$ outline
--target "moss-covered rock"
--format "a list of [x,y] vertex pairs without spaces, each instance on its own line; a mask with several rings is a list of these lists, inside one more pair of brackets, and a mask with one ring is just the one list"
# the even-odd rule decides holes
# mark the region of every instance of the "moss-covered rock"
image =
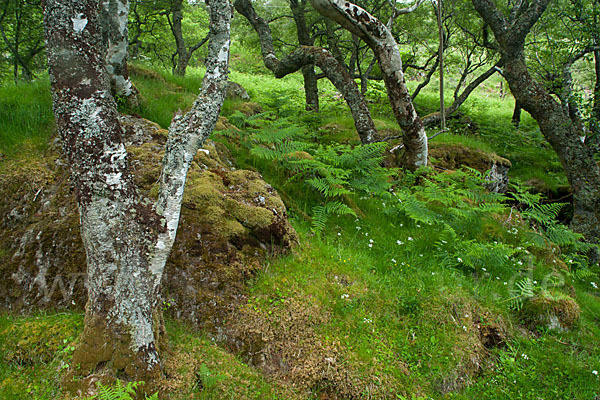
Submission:
[[[264,255],[286,251],[298,241],[297,235],[287,220],[286,208],[276,192],[257,172],[236,169],[225,146],[209,141],[198,153],[188,174],[177,238],[165,272],[163,295],[169,313],[209,328],[217,327],[224,317],[243,297],[243,284],[259,267]],[[0,163],[0,211],[4,216],[0,226],[0,298],[0,308],[22,311],[29,311],[40,308],[82,308],[86,302],[85,275],[85,254],[80,236],[78,209],[69,185],[68,172],[55,149],[41,159],[6,160]],[[133,116],[123,116],[121,120],[129,152],[131,169],[141,192],[152,199],[157,197],[157,186],[167,132],[152,122]]]
[[579,320],[580,314],[580,309],[576,301],[572,298],[560,292],[552,292],[544,291],[525,301],[519,313],[520,320],[531,330],[547,329],[560,331],[569,330],[575,326]]
[[486,177],[489,182],[488,187],[491,191],[503,193],[508,189],[508,171],[512,165],[510,161],[493,153],[489,153],[459,144],[448,144],[430,143],[429,154],[435,161],[434,165],[443,169],[454,170],[458,169],[462,166],[466,166],[477,170],[483,173],[487,173]]

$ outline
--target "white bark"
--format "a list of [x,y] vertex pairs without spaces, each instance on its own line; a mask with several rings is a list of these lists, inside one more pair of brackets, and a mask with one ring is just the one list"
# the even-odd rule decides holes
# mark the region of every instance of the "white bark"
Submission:
[[134,86],[129,78],[127,71],[128,26],[129,0],[106,0],[102,3],[104,15],[106,34],[108,38],[108,47],[106,57],[106,69],[111,81],[112,90],[115,95],[127,97],[136,95]]
[[58,129],[71,170],[71,179],[76,190],[81,222],[81,233],[86,252],[89,284],[85,326],[80,345],[74,356],[73,364],[79,366],[74,375],[84,375],[97,372],[98,366],[108,369],[124,369],[129,379],[139,380],[155,376],[159,361],[157,316],[161,315],[158,297],[162,274],[176,234],[187,171],[198,149],[213,129],[225,96],[230,41],[229,33],[232,8],[228,0],[212,0],[210,9],[211,33],[206,75],[199,95],[190,112],[174,119],[170,129],[163,165],[158,203],[154,205],[139,196],[130,173],[114,98],[110,94],[109,78],[105,68],[107,49],[102,36],[105,19],[99,14],[105,9],[93,0],[46,0],[45,25],[54,108]]
[[346,29],[366,42],[373,51],[378,60],[386,86],[390,102],[395,116],[404,134],[405,161],[408,167],[415,169],[427,164],[427,139],[423,124],[415,110],[410,96],[406,87],[401,58],[397,44],[391,33],[384,24],[359,6],[343,0],[309,0],[315,9],[322,15],[337,22]]

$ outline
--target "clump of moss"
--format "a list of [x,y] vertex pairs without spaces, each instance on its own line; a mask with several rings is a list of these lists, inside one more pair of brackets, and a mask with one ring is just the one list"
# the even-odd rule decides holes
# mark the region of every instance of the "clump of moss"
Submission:
[[[299,240],[288,220],[285,206],[274,189],[255,172],[236,169],[224,145],[209,142],[197,155],[188,173],[177,238],[165,272],[164,295],[170,314],[214,330],[223,319],[244,297],[244,282],[258,270],[266,254],[285,252]],[[38,308],[81,308],[87,299],[84,284],[85,254],[80,236],[78,212],[74,195],[70,190],[68,174],[56,149],[45,158],[20,162],[1,162],[0,210],[6,215],[1,224],[0,243],[4,243],[0,256],[0,283],[1,307],[17,310],[30,310]],[[135,182],[143,195],[156,199],[167,132],[154,123],[135,116],[122,116],[121,120]]]
[[80,315],[58,315],[46,317],[44,316],[15,319],[8,325],[0,328],[0,342],[2,346],[2,361],[6,363],[14,363],[19,365],[32,366],[39,363],[50,363],[59,353],[72,351],[74,343],[82,328],[82,319]]
[[258,114],[264,111],[261,105],[257,103],[253,102],[241,102],[243,103],[239,103],[233,108],[238,110],[242,113],[247,116],[250,116]]
[[543,291],[525,302],[519,312],[520,321],[532,330],[546,329],[563,331],[572,329],[578,323],[580,315],[580,308],[576,301],[572,298],[560,292],[556,292]]
[[318,398],[345,399],[361,399],[366,387],[375,398],[392,390],[393,381],[389,377],[378,375],[376,379],[379,385],[373,383],[374,377],[361,374],[352,354],[346,351],[338,341],[323,337],[320,329],[331,321],[331,313],[313,297],[290,289],[279,292],[278,298],[255,298],[239,308],[235,316],[227,325],[227,330],[230,337],[228,344],[234,352],[239,353],[249,364],[262,370],[267,376],[291,383],[295,387],[305,389],[317,394]]
[[508,169],[512,166],[511,161],[492,153],[488,153],[481,150],[475,149],[459,144],[439,144],[431,143],[429,151],[429,155],[435,159],[435,165],[446,169],[454,170],[458,169],[462,166],[467,166],[475,169],[481,172],[485,172],[494,165],[502,166]]

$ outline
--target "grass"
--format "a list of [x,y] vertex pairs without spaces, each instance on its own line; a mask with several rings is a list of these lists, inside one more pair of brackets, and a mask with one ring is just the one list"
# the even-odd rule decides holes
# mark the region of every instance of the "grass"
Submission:
[[[440,226],[421,223],[373,198],[352,198],[364,217],[332,217],[321,236],[314,235],[304,217],[319,200],[299,182],[290,182],[288,173],[250,156],[243,147],[232,148],[241,167],[255,168],[287,198],[292,223],[300,235],[301,245],[290,254],[272,260],[248,285],[248,300],[241,311],[240,323],[263,322],[252,328],[275,334],[274,345],[295,346],[287,336],[294,335],[315,345],[297,349],[310,352],[296,368],[310,368],[310,360],[332,359],[330,380],[302,378],[313,383],[303,389],[250,367],[242,354],[231,354],[205,334],[176,321],[167,322],[170,350],[165,359],[171,399],[314,399],[349,390],[358,398],[439,399],[591,399],[600,395],[600,380],[591,372],[600,370],[600,351],[596,343],[600,333],[600,301],[591,281],[598,282],[598,270],[583,281],[551,265],[565,257],[552,253],[518,259],[531,262],[531,270],[513,263],[487,265],[486,269],[465,267],[461,261],[445,267],[440,260]],[[65,397],[58,387],[82,328],[83,316],[71,312],[30,316],[0,315],[0,399],[24,398],[49,399]],[[552,189],[564,184],[564,177],[554,154],[543,141],[535,123],[525,114],[519,131],[510,126],[511,99],[500,99],[483,90],[465,104],[463,111],[478,127],[476,135],[459,134],[460,124],[451,125],[452,131],[436,138],[435,142],[456,143],[497,153],[513,161],[512,175],[520,180],[539,179]],[[333,95],[331,87],[323,82],[322,114],[305,113],[299,74],[278,80],[269,75],[233,71],[230,77],[245,87],[255,103],[282,119],[289,118],[313,132],[312,139],[322,144],[357,141],[347,109]],[[28,85],[0,88],[0,149],[5,155],[44,150],[52,133],[52,117],[47,80]],[[581,320],[572,331],[540,330],[533,334],[520,327],[519,314],[508,306],[515,280],[527,274],[540,283],[554,275],[564,278],[564,292],[572,292],[581,308]],[[204,71],[190,67],[186,79],[137,68],[132,77],[142,96],[142,105],[136,112],[166,128],[177,109],[185,110],[195,98]],[[457,239],[491,244],[495,241],[516,246],[526,240],[526,224],[517,235],[506,230],[506,214],[464,223]],[[369,94],[379,129],[393,131],[397,127],[375,84]],[[498,347],[482,345],[482,326],[502,330],[504,344]],[[420,109],[434,108],[435,93],[423,92]],[[222,113],[230,117],[239,107],[241,102],[227,101]],[[294,323],[285,325],[288,314]]]
[[12,85],[0,86],[0,153],[10,156],[22,151],[43,151],[47,146],[50,138],[54,131],[54,120],[48,79],[44,78],[31,83],[23,83],[18,86]]

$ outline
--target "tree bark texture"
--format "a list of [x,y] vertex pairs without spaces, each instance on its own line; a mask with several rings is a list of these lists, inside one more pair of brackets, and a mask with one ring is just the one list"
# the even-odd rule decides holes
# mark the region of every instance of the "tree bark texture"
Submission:
[[476,10],[492,30],[497,41],[504,65],[504,74],[513,95],[521,107],[532,115],[537,122],[542,133],[558,155],[566,174],[573,192],[574,204],[574,215],[572,226],[574,230],[585,235],[588,240],[596,242],[600,241],[600,169],[593,156],[593,152],[584,140],[584,133],[578,123],[572,119],[569,112],[547,92],[545,88],[530,75],[524,57],[524,49],[525,37],[545,10],[551,0],[536,0],[530,3],[522,2],[508,20],[498,9],[492,0],[471,0]]
[[102,36],[102,3],[92,0],[75,1],[47,0],[44,19],[55,117],[65,156],[70,166],[72,183],[76,191],[81,223],[81,234],[86,252],[88,277],[88,295],[84,331],[73,358],[72,383],[77,382],[75,388],[84,388],[100,377],[118,376],[122,379],[150,381],[160,373],[159,352],[162,339],[161,307],[159,303],[159,289],[166,260],[170,252],[177,228],[186,174],[193,157],[214,126],[224,98],[228,71],[229,35],[231,8],[227,0],[212,0],[210,9],[211,25],[211,44],[207,61],[207,72],[198,98],[189,113],[174,118],[170,129],[162,170],[158,200],[155,205],[139,196],[129,170],[127,152],[124,145],[115,102],[110,93],[110,81],[105,69],[107,48]]
[[137,104],[137,91],[129,78],[127,67],[128,35],[128,28],[129,0],[108,0],[103,3],[103,18],[106,30],[104,34],[108,42],[106,60],[106,67],[110,80],[112,93],[116,96],[121,96],[129,99],[133,105]]
[[312,46],[301,46],[280,61],[276,56],[270,29],[266,21],[257,15],[249,0],[235,0],[234,5],[236,10],[248,20],[259,36],[263,60],[266,67],[274,73],[275,77],[280,78],[297,71],[307,65],[317,65],[343,96],[351,111],[358,134],[363,144],[370,143],[378,140],[379,136],[364,98],[353,80],[344,66],[339,63],[326,49]]
[[[298,42],[300,45],[307,46],[314,46],[314,40],[312,39],[306,22],[305,13],[306,0],[290,0],[290,6],[297,30]],[[319,111],[318,83],[314,69],[314,65],[306,65],[302,67],[302,72],[304,80],[304,86],[306,102],[306,111]]]
[[[185,76],[186,71],[193,54],[197,50],[209,39],[206,37],[194,45],[188,48],[185,42],[183,35],[182,20],[183,22],[183,0],[174,0],[172,3],[171,13],[172,21],[170,19],[169,21],[172,33],[174,37],[176,45],[176,52],[172,55],[173,67],[173,73],[178,76]],[[174,60],[177,55],[177,61]]]
[[314,8],[322,15],[337,22],[346,29],[366,42],[374,53],[378,60],[394,115],[404,134],[403,141],[405,150],[404,163],[408,168],[415,169],[427,165],[427,137],[423,123],[417,114],[406,86],[399,49],[394,37],[384,24],[359,6],[343,0],[309,0]]
[[515,100],[515,103],[513,113],[511,119],[511,121],[514,127],[518,129],[520,125],[521,113],[522,109],[521,106],[517,100]]

